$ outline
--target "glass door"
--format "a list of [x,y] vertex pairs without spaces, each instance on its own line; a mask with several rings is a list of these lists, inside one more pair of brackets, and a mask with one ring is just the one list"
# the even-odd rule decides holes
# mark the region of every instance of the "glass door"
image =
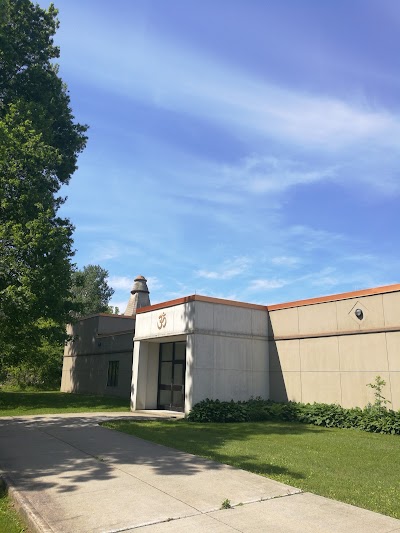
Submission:
[[160,343],[159,362],[158,393],[158,409],[163,409],[179,411],[183,411],[184,407],[184,394],[185,374],[186,352],[186,341],[179,342]]

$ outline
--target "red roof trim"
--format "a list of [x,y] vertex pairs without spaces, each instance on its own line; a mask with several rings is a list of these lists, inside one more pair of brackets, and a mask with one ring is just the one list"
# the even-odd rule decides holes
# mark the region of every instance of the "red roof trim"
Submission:
[[308,299],[295,301],[267,306],[269,311],[273,311],[277,310],[316,304],[320,303],[337,301],[354,298],[400,291],[400,284],[391,285],[373,288],[343,293]]
[[144,307],[137,310],[137,314],[139,314],[175,306],[186,303],[194,301],[200,301],[208,303],[211,303],[236,307],[246,308],[266,311],[268,307],[260,305],[243,302],[236,301],[203,296],[201,295],[191,295],[188,296],[160,303]]

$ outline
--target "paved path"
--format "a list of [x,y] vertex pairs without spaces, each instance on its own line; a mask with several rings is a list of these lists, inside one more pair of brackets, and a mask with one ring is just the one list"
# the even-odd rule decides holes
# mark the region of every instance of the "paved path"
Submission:
[[[0,466],[14,498],[28,518],[33,530],[49,533],[112,533],[123,532],[146,533],[184,533],[197,532],[218,533],[246,532],[301,533],[379,533],[400,532],[400,521],[308,493],[302,493],[297,489],[257,475],[206,460],[98,426],[98,422],[107,418],[127,416],[145,416],[147,412],[137,414],[56,415],[0,419]],[[235,509],[219,510],[224,499],[230,499]]]

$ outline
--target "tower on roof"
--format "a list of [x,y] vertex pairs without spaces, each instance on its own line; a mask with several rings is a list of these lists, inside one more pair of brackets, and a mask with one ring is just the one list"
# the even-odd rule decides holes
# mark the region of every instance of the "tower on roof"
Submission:
[[137,309],[150,305],[149,291],[147,285],[147,279],[140,275],[135,278],[133,286],[127,307],[124,313],[125,316],[135,316]]

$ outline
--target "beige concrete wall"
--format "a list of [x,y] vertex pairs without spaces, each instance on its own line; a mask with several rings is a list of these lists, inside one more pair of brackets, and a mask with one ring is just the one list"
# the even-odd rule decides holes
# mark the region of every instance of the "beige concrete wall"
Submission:
[[[400,409],[400,331],[393,331],[400,328],[400,291],[339,300],[270,311],[269,316],[272,336],[269,345],[271,398],[278,401],[290,400],[308,402],[338,403],[346,407],[361,406],[374,401],[374,395],[372,389],[366,386],[379,374],[386,382],[384,396],[392,403],[391,408]],[[363,311],[363,319],[359,320],[354,313],[357,308]]]
[[191,376],[192,382],[192,396],[191,401],[193,405],[206,398],[224,400],[229,401],[233,399],[237,401],[247,400],[251,397],[260,396],[267,399],[269,395],[269,379],[268,340],[200,334],[193,334],[192,338],[193,348]]
[[193,329],[194,306],[194,302],[190,302],[163,309],[159,309],[145,313],[141,313],[136,316],[136,320],[135,339],[138,340],[153,339],[153,340],[185,334]]
[[[107,316],[95,315],[68,327],[68,332],[73,338],[67,344],[64,351],[61,391],[65,392],[84,393],[119,396],[129,399],[131,390],[133,343],[133,330],[127,333],[118,333],[119,330],[125,331],[126,327],[135,323],[131,320],[119,320],[118,316]],[[118,385],[114,387],[107,386],[108,368],[110,361],[119,361]],[[108,331],[115,333],[107,335],[101,335],[98,331]]]
[[159,355],[159,343],[143,341],[135,341],[134,346],[132,373],[131,396],[131,410],[152,409],[157,409],[158,377]]
[[[136,334],[139,341],[148,345],[143,352],[147,361],[134,374],[134,381],[139,379],[137,402],[142,406],[154,405],[156,376],[158,369],[154,355],[151,370],[148,365],[151,358],[147,350],[160,342],[187,338],[186,394],[185,407],[186,413],[193,404],[207,397],[225,400],[243,400],[253,396],[271,397],[276,400],[292,400],[306,402],[340,403],[344,406],[363,406],[374,400],[373,390],[366,386],[379,375],[387,382],[384,393],[394,409],[400,409],[400,292],[384,292],[380,294],[375,290],[368,295],[335,297],[331,301],[317,302],[272,310],[267,314],[264,310],[209,301],[190,301],[138,315]],[[354,313],[356,309],[362,309],[363,317],[360,321]]]
[[[149,370],[149,349],[163,342],[186,340],[185,412],[189,412],[194,404],[208,397],[223,400],[246,400],[253,396],[269,397],[268,323],[266,310],[200,301],[194,301],[151,311],[137,315],[133,364],[132,387],[132,409],[150,409],[151,402],[148,389],[157,386],[157,376],[155,363],[151,374]],[[165,321],[161,319],[164,315]]]
[[99,315],[98,332],[99,335],[107,335],[124,331],[133,331],[135,327],[135,318],[121,315]]
[[[61,387],[61,392],[86,393],[102,395],[120,396],[129,399],[130,395],[132,364],[132,352],[119,352],[117,353],[109,354],[87,355],[64,357]],[[118,387],[108,387],[107,383],[108,367],[109,361],[119,361]]]
[[246,400],[253,396],[269,397],[268,323],[267,313],[263,310],[200,301],[196,301],[194,305],[193,322],[193,330],[187,345],[186,388],[186,413],[193,405],[206,398],[224,400]]

